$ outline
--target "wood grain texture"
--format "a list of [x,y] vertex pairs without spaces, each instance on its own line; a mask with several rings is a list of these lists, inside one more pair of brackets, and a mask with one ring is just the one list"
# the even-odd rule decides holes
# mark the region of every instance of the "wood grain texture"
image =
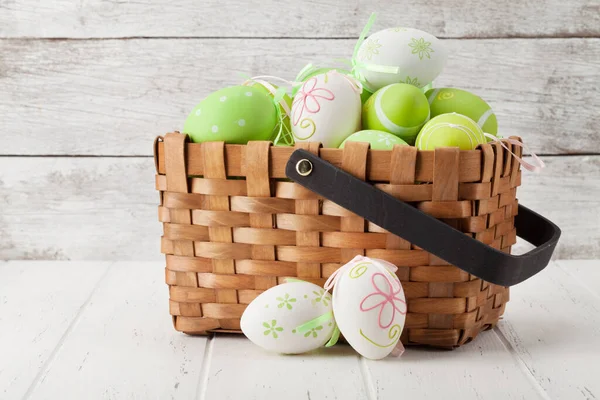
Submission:
[[306,355],[292,355],[284,356],[267,352],[253,344],[242,336],[233,336],[217,335],[213,340],[212,356],[209,362],[210,366],[206,373],[206,388],[200,399],[236,400],[241,399],[288,399],[293,400],[316,399],[335,399],[362,400],[368,398],[357,354],[348,346],[341,345],[330,349],[321,349]]
[[[164,281],[164,263],[115,263],[90,299],[77,324],[60,346],[54,359],[46,367],[31,393],[30,399],[85,398],[128,399],[172,398],[193,399],[197,395],[207,338],[185,336],[174,331],[168,313],[168,291]],[[66,376],[69,384],[65,385]]]
[[0,342],[0,399],[20,399],[30,392],[35,382],[40,380],[42,371],[54,359],[57,348],[64,342],[79,319],[95,288],[102,279],[111,263],[107,262],[80,262],[76,263],[62,262],[53,262],[51,266],[44,262],[29,261],[0,263]]
[[375,29],[400,25],[417,27],[440,37],[568,36],[591,36],[600,34],[600,11],[595,0],[520,2],[501,0],[493,2],[478,0],[469,2],[436,0],[406,3],[386,0],[322,1],[317,2],[309,1],[282,2],[274,0],[229,1],[159,0],[144,0],[132,2],[118,1],[86,0],[75,2],[68,0],[54,0],[51,6],[35,0],[11,0],[0,3],[0,37],[128,37],[133,36],[156,37],[174,36],[185,37],[201,36],[206,37],[357,37],[371,12],[379,12],[379,20]]
[[0,214],[0,259],[27,259],[156,260],[160,259],[160,237],[162,229],[157,220],[159,194],[153,190],[154,174],[153,160],[149,158],[0,158],[0,202],[2,210]]
[[[162,230],[157,215],[159,200],[154,188],[154,161],[149,158],[92,158],[0,157],[0,199],[2,206],[0,217],[0,259],[52,259],[161,260],[159,240]],[[518,197],[520,202],[547,217],[559,225],[564,232],[554,256],[561,258],[600,258],[600,233],[598,229],[600,210],[600,156],[570,156],[566,157],[543,157],[548,167],[540,174],[524,174],[523,185],[519,188]]]
[[[0,148],[1,155],[150,155],[154,136],[182,127],[188,111],[207,94],[222,87],[241,82],[240,73],[277,75],[290,79],[308,62],[327,64],[335,57],[349,57],[355,40],[283,40],[215,39],[157,40],[112,40],[74,41],[0,40],[0,122],[3,144]],[[600,143],[597,139],[597,128],[600,124],[600,70],[596,67],[600,54],[600,39],[511,39],[507,40],[445,40],[451,55],[447,67],[435,86],[457,86],[477,93],[489,102],[498,116],[502,136],[519,135],[535,151],[543,154],[600,153]]]
[[473,342],[452,351],[443,352],[409,348],[400,359],[390,357],[377,361],[365,360],[376,391],[376,400],[395,400],[401,397],[411,399],[544,399],[536,384],[529,379],[526,373],[520,369],[519,362],[508,350],[499,338],[492,332],[482,332]]
[[[504,320],[500,322],[496,331],[499,335],[547,395],[550,399],[592,399],[600,397],[600,383],[597,377],[597,367],[589,367],[598,364],[597,356],[600,352],[600,296],[582,286],[576,272],[570,272],[568,267],[562,267],[553,262],[547,269],[531,279],[511,289],[511,301],[506,309]],[[582,273],[582,277],[590,278],[600,264],[597,260],[586,266],[579,264],[580,269],[590,271]],[[598,288],[600,284],[597,273],[594,278],[586,282],[590,288]]]

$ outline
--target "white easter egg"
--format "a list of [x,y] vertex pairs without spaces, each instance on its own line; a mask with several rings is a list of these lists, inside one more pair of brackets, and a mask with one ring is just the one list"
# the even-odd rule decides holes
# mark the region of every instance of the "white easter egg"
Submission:
[[363,74],[368,88],[373,91],[394,83],[407,83],[421,88],[432,82],[442,71],[447,59],[447,51],[441,41],[431,34],[417,29],[407,28],[393,28],[379,31],[371,35],[361,45],[356,60],[360,63],[387,66],[399,68],[397,73],[371,71],[367,68],[359,68]]
[[308,282],[299,281],[281,284],[270,289],[261,294],[248,305],[241,318],[241,328],[243,332],[252,342],[266,350],[286,354],[298,354],[316,349],[327,343],[332,336],[335,325],[332,315],[312,328],[301,332],[297,330],[298,327],[318,317],[332,312],[331,296],[320,287]]
[[326,73],[314,76],[304,82],[294,97],[291,110],[292,132],[296,142],[309,141],[321,142],[324,147],[338,147],[347,136],[361,129],[361,109],[360,88],[352,77],[344,75],[334,70]]
[[361,355],[369,359],[380,359],[385,357],[393,351],[397,344],[404,326],[407,309],[404,293],[399,280],[393,271],[395,269],[393,265],[384,261],[361,256],[357,256],[340,271],[340,275],[334,288],[333,297],[333,310],[337,324],[341,332],[350,345]]

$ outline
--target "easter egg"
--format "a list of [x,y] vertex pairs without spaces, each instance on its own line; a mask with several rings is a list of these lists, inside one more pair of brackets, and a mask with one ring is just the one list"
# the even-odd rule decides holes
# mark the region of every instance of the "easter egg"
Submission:
[[[303,82],[314,76],[332,71],[334,70],[342,74],[346,75],[351,76],[351,72],[347,70],[338,68],[313,68],[298,76],[295,80]],[[361,103],[364,104],[373,93],[366,88],[364,86],[362,92],[360,93]]]
[[401,145],[408,145],[405,141],[394,135],[387,132],[374,130],[362,130],[351,135],[342,142],[339,148],[344,148],[346,142],[352,141],[357,142],[365,142],[370,143],[370,148],[376,150],[391,150],[396,144]]
[[429,105],[423,92],[418,88],[414,86],[402,83],[398,83],[383,87],[373,94],[365,104],[362,111],[362,123],[363,129],[386,131],[398,136],[405,141],[410,144],[414,143],[414,139],[423,125],[429,118]]
[[266,350],[279,353],[290,354],[298,354],[316,349],[327,343],[332,336],[335,326],[333,316],[320,322],[310,329],[299,331],[298,327],[306,323],[331,312],[332,310],[331,296],[320,287],[309,282],[297,281],[282,284],[269,289],[258,296],[248,305],[241,318],[241,328],[243,332],[252,342]]
[[251,140],[270,140],[277,125],[277,113],[272,98],[264,89],[247,86],[234,86],[219,90],[210,94],[195,107],[186,119],[183,132],[189,135],[193,142],[222,141],[229,143],[244,144]]
[[305,81],[294,96],[292,107],[292,132],[296,142],[308,141],[321,142],[324,147],[332,147],[337,148],[346,137],[360,129],[361,109],[360,88],[352,77],[341,74],[335,71],[331,71],[324,74],[317,75]]
[[396,268],[391,264],[384,261],[361,256],[357,256],[342,268],[333,292],[333,309],[337,324],[341,332],[350,345],[360,354],[366,358],[373,359],[382,359],[392,352],[398,343],[405,322],[407,307],[404,293],[400,282],[394,272]]
[[443,114],[455,112],[466,116],[472,119],[481,127],[484,132],[496,135],[498,130],[496,117],[490,106],[482,99],[476,95],[464,90],[452,88],[436,88],[425,92],[430,105],[431,117]]
[[438,147],[458,147],[462,150],[470,150],[474,149],[480,144],[486,143],[486,139],[481,129],[473,120],[466,116],[455,113],[438,115],[425,124],[417,137],[415,145],[419,150],[432,150]]
[[[379,31],[371,35],[360,46],[357,58],[360,71],[364,75],[367,86],[374,91],[390,84],[402,82],[413,85],[420,88],[432,82],[441,72],[446,62],[447,52],[442,43],[433,35],[416,29],[399,27]],[[368,65],[370,64],[381,66],[398,67],[398,73],[369,70]]]

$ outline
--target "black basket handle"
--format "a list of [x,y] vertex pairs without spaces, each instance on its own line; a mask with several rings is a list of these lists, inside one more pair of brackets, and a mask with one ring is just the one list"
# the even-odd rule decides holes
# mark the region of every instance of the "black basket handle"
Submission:
[[488,282],[504,286],[511,286],[519,283],[538,273],[547,266],[560,236],[561,231],[554,223],[525,207],[520,204],[515,222],[517,235],[538,247],[523,255],[511,255],[493,248],[426,214],[412,206],[353,176],[305,150],[297,149],[291,156],[286,166],[286,176],[297,183],[396,235],[401,237],[453,265]]

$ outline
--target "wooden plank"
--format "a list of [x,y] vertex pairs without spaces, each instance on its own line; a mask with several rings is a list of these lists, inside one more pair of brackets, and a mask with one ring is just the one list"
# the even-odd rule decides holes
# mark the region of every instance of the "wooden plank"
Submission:
[[160,260],[160,239],[162,228],[157,218],[158,214],[159,195],[154,189],[154,171],[153,160],[149,158],[0,158],[0,199],[2,211],[0,215],[0,259],[111,260]]
[[600,260],[596,259],[597,260],[559,260],[554,262],[567,273],[575,278],[579,284],[587,289],[591,293],[600,298]]
[[536,211],[557,224],[563,232],[553,257],[557,259],[577,259],[584,258],[591,259],[600,258],[600,202],[600,156],[582,156],[580,157],[543,157],[547,167],[541,174],[523,173],[522,186],[517,189],[517,196],[520,203]]
[[[354,40],[275,40],[190,39],[186,40],[110,40],[76,41],[0,40],[0,122],[3,138],[0,154],[11,155],[151,155],[153,137],[182,127],[188,112],[209,92],[243,81],[239,73],[279,75],[290,80],[308,62],[330,65],[334,58],[351,56]],[[436,82],[436,86],[457,86],[477,93],[489,102],[497,114],[502,136],[519,135],[539,154],[600,153],[600,141],[596,140],[597,128],[600,124],[600,98],[597,94],[600,72],[595,61],[600,58],[600,39],[508,39],[504,40],[445,40],[451,56],[444,72]]]
[[600,397],[600,383],[597,377],[597,356],[600,352],[600,297],[582,287],[575,278],[556,265],[552,263],[547,269],[531,279],[511,289],[511,301],[507,306],[504,320],[498,324],[498,334],[513,348],[515,353],[547,394],[548,398],[565,399],[591,399]]
[[398,358],[389,357],[383,360],[375,361],[365,360],[375,391],[375,398],[379,400],[389,400],[401,398],[414,399],[490,399],[494,398],[515,399],[541,399],[546,398],[535,382],[528,378],[528,372],[520,367],[519,362],[493,332],[483,332],[473,342],[452,351],[428,350],[420,348],[408,348],[402,357]]
[[[78,323],[62,345],[52,363],[48,365],[31,394],[31,399],[84,398],[180,398],[191,399],[197,394],[206,343],[206,337],[192,337],[175,332],[168,313],[167,288],[164,282],[164,263],[137,262],[133,263],[116,263],[110,270],[85,309]],[[69,384],[65,386],[65,377],[69,377]]]
[[220,2],[216,0],[198,2],[193,0],[122,2],[91,0],[76,3],[69,0],[54,0],[51,7],[34,0],[14,0],[0,4],[0,37],[128,37],[132,36],[155,37],[173,36],[234,37],[339,37],[358,36],[370,13],[377,10],[380,16],[375,28],[402,26],[413,26],[443,37],[563,36],[585,36],[598,35],[600,23],[597,1],[589,0],[566,1],[548,0],[536,2],[516,2],[508,0],[499,0],[493,3],[481,0],[466,3],[458,0],[430,0],[426,2],[416,2],[408,8],[405,3],[386,0],[343,2],[336,1],[304,2],[279,2],[275,0],[261,0]]
[[51,263],[35,261],[26,262],[9,262],[0,264],[0,338],[0,397],[4,399],[20,399],[26,394],[34,381],[40,378],[41,370],[54,359],[56,350],[64,341],[80,318],[83,309],[89,304],[91,296],[96,286],[105,274],[110,263],[88,262],[69,263],[64,261]]
[[[0,219],[0,259],[50,259],[161,260],[160,245],[161,225],[158,221],[158,194],[154,191],[153,162],[148,158],[76,158],[0,157],[0,171],[12,171],[2,175],[3,203]],[[548,167],[540,174],[523,173],[523,186],[519,188],[518,195],[520,201],[558,224],[564,232],[555,255],[562,258],[600,257],[600,234],[597,217],[600,213],[600,156],[570,156],[566,157],[544,157]]]
[[309,355],[285,356],[266,352],[241,336],[224,336],[218,335],[213,340],[212,358],[206,378],[206,391],[202,393],[200,399],[218,399],[222,400],[249,399],[287,399],[291,400],[320,399],[368,399],[360,367],[359,359],[355,352],[347,345],[341,345],[328,349],[320,349]]

